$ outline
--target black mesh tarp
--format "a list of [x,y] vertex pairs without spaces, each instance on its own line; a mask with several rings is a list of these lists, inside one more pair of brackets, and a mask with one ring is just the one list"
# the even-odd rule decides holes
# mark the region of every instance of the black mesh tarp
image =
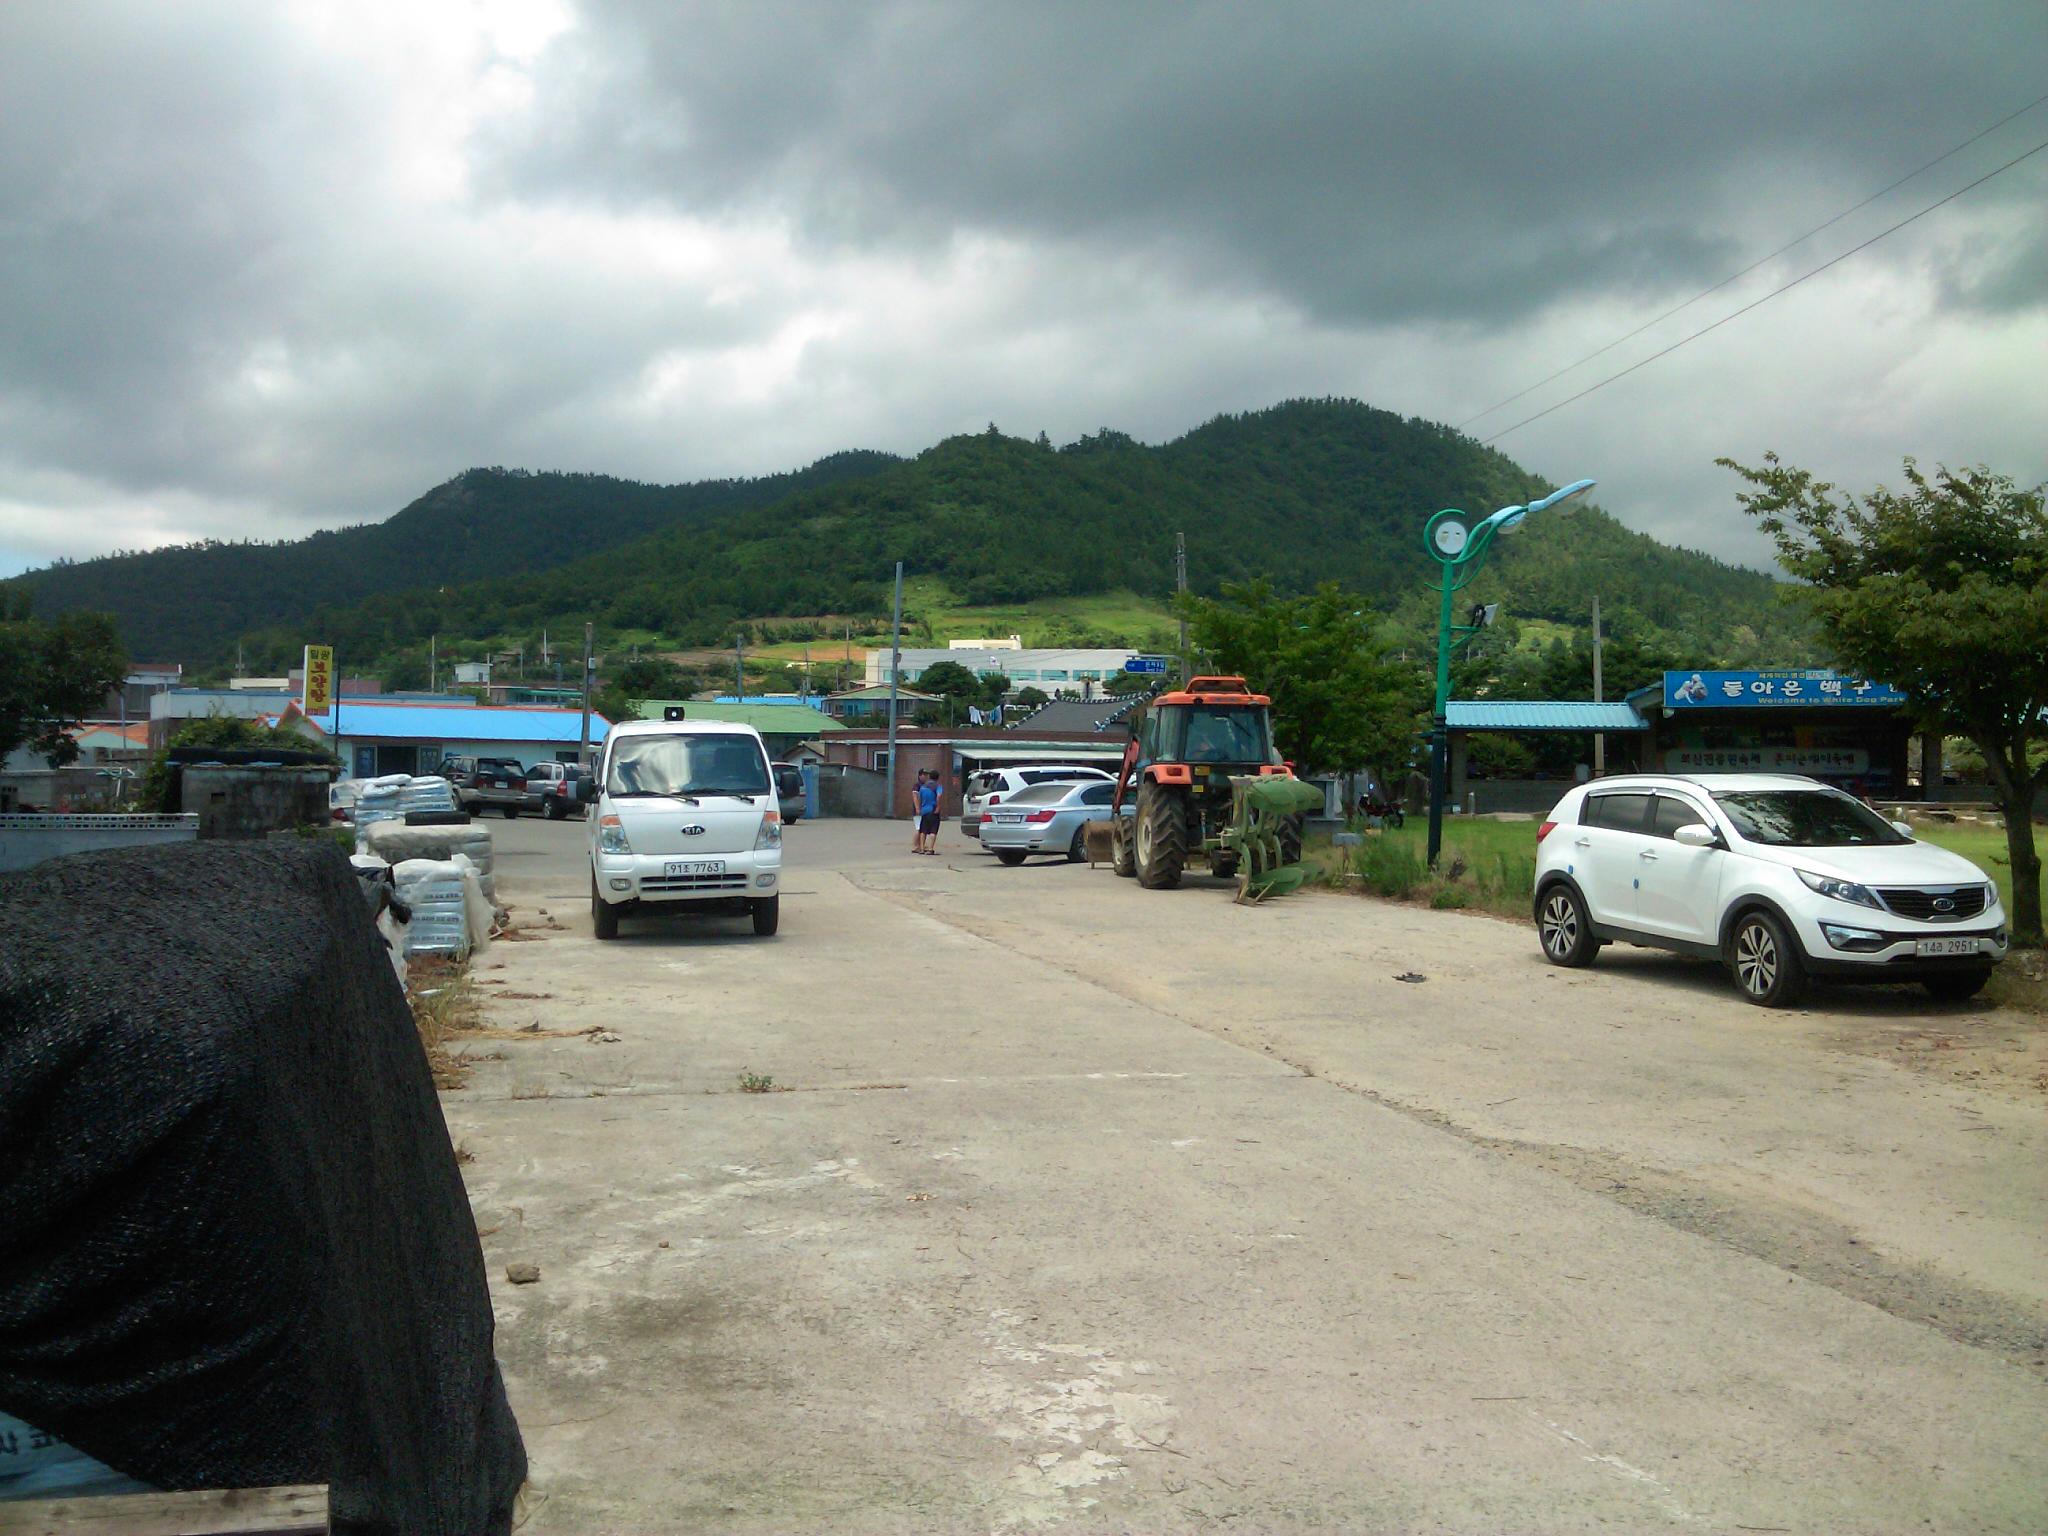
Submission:
[[476,1533],[506,1530],[526,1459],[493,1356],[493,1315],[473,1219],[412,1019],[345,858],[331,842],[207,843],[74,856],[0,878],[0,1407],[135,1477],[171,1490],[327,1482],[337,1532]]

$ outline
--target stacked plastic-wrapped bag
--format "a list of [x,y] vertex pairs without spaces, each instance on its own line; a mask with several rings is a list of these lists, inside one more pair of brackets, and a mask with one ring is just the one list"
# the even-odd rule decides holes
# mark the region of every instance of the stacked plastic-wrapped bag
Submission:
[[411,775],[394,774],[362,781],[355,807],[356,824],[359,831],[359,846],[363,830],[374,823],[394,820],[402,822],[404,813],[401,803],[401,797],[405,788],[411,781]]
[[361,781],[355,805],[356,822],[359,828],[381,821],[400,820],[414,813],[459,814],[460,807],[453,787],[447,779],[439,776],[415,776],[399,773]]
[[453,860],[414,858],[393,864],[392,873],[396,895],[410,910],[404,941],[407,957],[432,954],[459,960],[467,958],[472,948],[470,920],[466,910],[467,895],[464,866]]
[[454,789],[447,779],[436,776],[420,776],[412,778],[399,789],[399,807],[402,814],[425,813],[457,813],[459,809]]
[[441,826],[408,826],[402,821],[384,821],[359,827],[359,847],[363,852],[377,855],[393,865],[408,859],[450,859],[459,854],[468,859],[478,874],[485,899],[496,904],[492,834],[481,822]]

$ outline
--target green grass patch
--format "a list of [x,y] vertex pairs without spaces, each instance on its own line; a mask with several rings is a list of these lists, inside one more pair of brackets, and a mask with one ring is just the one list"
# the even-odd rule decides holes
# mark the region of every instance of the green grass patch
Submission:
[[1360,845],[1340,848],[1327,841],[1318,841],[1303,853],[1315,879],[1330,887],[1356,890],[1387,899],[1423,903],[1440,910],[1471,909],[1514,918],[1527,917],[1532,906],[1537,821],[1497,821],[1483,817],[1446,819],[1440,867],[1432,873],[1426,862],[1426,819],[1417,817],[1401,829],[1363,830]]

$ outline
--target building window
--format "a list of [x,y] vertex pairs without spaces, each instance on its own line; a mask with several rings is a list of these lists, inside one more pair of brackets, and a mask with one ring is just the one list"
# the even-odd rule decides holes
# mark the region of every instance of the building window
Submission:
[[1069,673],[1065,670],[1058,670],[1048,669],[1040,674],[1043,680],[1050,681],[1065,681],[1069,679]]

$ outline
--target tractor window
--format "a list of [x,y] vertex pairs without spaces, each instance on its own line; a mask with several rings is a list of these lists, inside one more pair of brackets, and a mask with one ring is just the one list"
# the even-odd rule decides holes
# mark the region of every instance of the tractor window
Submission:
[[1221,708],[1188,710],[1183,760],[1192,763],[1264,763],[1269,757],[1263,714],[1253,709]]

